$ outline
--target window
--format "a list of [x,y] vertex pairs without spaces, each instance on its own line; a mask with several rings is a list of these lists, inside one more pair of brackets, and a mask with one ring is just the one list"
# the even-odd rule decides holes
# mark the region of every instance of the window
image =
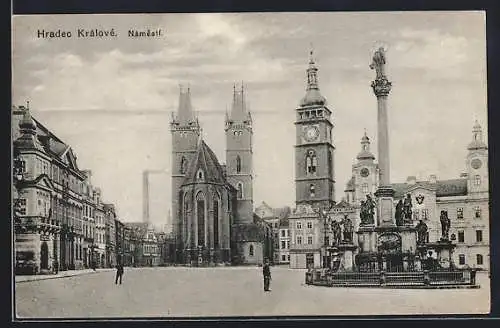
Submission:
[[483,241],[483,237],[482,230],[476,230],[476,242],[481,242]]
[[284,249],[286,248],[286,242],[285,241],[281,241],[281,248]]
[[329,236],[325,236],[324,240],[324,244],[328,246],[330,245],[329,238]]
[[290,261],[290,255],[287,255],[287,260]]
[[282,255],[282,261],[286,261],[286,255]]
[[241,172],[241,159],[239,155],[236,158],[236,172],[239,173]]
[[302,235],[301,237],[300,235],[296,237],[296,243],[299,245],[303,244],[302,243]]
[[457,208],[457,219],[463,219],[463,208]]
[[286,247],[284,248],[289,249],[289,241],[286,241]]
[[203,193],[199,192],[196,196],[197,210],[197,224],[198,236],[197,245],[200,246],[204,246],[205,244],[205,202]]
[[413,212],[413,214],[414,220],[419,220],[420,214],[418,209],[415,209]]
[[281,230],[281,237],[285,237],[285,230]]
[[464,243],[465,238],[464,237],[464,231],[458,231],[458,242],[460,243]]
[[308,236],[307,239],[307,244],[312,244],[313,242],[313,237],[312,236]]
[[197,174],[197,178],[200,180],[202,180],[204,178],[203,171],[201,170],[199,170]]
[[254,246],[252,245],[250,245],[249,250],[249,256],[254,256]]
[[481,218],[481,209],[478,205],[478,207],[475,207],[474,212],[475,210],[475,218]]
[[464,265],[465,263],[465,255],[463,254],[459,254],[459,265]]
[[214,201],[213,204],[213,225],[214,243],[214,247],[217,249],[219,246],[219,200],[218,195],[214,196],[217,197]]
[[186,174],[187,170],[187,161],[185,157],[183,156],[181,160],[180,169],[180,173],[182,174]]
[[237,187],[237,197],[238,199],[242,199],[243,197],[243,184],[240,182],[238,182]]
[[307,223],[307,229],[312,229],[313,228],[312,223],[313,222],[309,221]]
[[311,197],[315,197],[315,188],[314,184],[311,184],[309,188],[310,196]]
[[301,221],[297,221],[296,224],[296,228],[298,229],[302,229],[302,226]]
[[477,254],[476,257],[476,261],[477,265],[483,265],[483,256],[481,254]]
[[364,194],[368,194],[369,192],[368,183],[363,183],[362,186],[362,191]]
[[278,222],[275,222],[274,225],[275,228],[278,228]]
[[427,220],[428,218],[428,209],[422,209],[422,218],[423,220]]
[[475,175],[474,179],[474,183],[477,187],[478,186],[481,184],[481,179],[480,175]]
[[307,152],[306,159],[306,173],[309,174],[315,174],[317,170],[317,159],[316,154],[314,150],[310,150]]
[[242,135],[242,131],[235,131],[232,133],[236,136],[241,136]]

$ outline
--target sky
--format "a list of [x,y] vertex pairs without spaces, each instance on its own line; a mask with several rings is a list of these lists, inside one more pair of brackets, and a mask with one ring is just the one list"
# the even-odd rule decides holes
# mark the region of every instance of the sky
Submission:
[[[244,83],[249,107],[254,120],[254,206],[264,201],[274,207],[295,205],[294,173],[295,110],[305,93],[308,52],[313,49],[318,68],[320,89],[333,113],[335,156],[336,200],[341,199],[365,129],[372,142],[372,150],[377,157],[377,103],[370,84],[376,73],[369,69],[374,48],[381,42],[387,46],[387,75],[393,86],[388,102],[391,182],[404,182],[410,174],[425,180],[432,173],[440,179],[455,178],[465,169],[466,146],[471,139],[473,122],[477,119],[487,137],[486,56],[485,14],[481,12],[336,12],[322,13],[163,14],[15,16],[13,20],[13,105],[22,105],[29,101],[33,115],[73,148],[81,169],[92,169],[92,184],[101,187],[105,201],[116,203],[119,217],[126,222],[142,220],[142,172],[146,169],[166,171],[162,174],[151,174],[151,220],[158,225],[166,224],[171,200],[170,194],[171,114],[176,111],[180,84],[190,85],[193,105],[203,128],[203,136],[223,164],[225,160],[224,114],[231,106],[233,83]],[[116,30],[117,38],[99,39],[59,38],[48,39],[37,38],[38,30],[76,32],[76,28]],[[128,29],[161,28],[164,36],[151,39],[127,38]]]

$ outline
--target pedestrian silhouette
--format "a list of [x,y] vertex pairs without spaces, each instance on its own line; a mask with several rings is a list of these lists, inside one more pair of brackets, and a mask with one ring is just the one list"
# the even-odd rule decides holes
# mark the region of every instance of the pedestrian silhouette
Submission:
[[263,271],[264,287],[264,291],[270,291],[269,286],[270,288],[271,274],[269,261],[266,257],[263,267]]
[[119,281],[119,283],[122,284],[122,278],[124,271],[123,265],[120,263],[116,265],[117,272],[116,270],[115,284],[118,284],[118,279]]

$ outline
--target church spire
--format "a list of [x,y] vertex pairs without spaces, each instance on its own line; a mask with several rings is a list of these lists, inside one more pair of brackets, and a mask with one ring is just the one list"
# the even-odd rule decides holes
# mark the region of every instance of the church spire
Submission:
[[366,129],[365,129],[363,137],[361,139],[361,151],[358,153],[357,158],[359,160],[369,159],[374,160],[375,156],[371,153],[370,148],[370,140],[368,136],[367,137]]
[[248,114],[245,97],[245,90],[242,82],[240,91],[236,91],[236,85],[233,85],[233,101],[231,111],[229,116],[229,120],[235,122],[245,122],[248,118]]
[[188,84],[187,90],[184,90],[184,86],[180,85],[179,101],[177,115],[177,120],[180,125],[186,125],[192,122],[196,122],[197,120],[195,117],[192,107],[191,100],[190,86]]
[[326,105],[326,98],[322,96],[319,90],[318,75],[318,69],[315,62],[314,57],[314,52],[311,46],[309,54],[309,65],[306,71],[307,81],[306,89],[306,93],[305,97],[301,100],[300,105],[301,107],[317,105]]
[[487,149],[487,145],[484,143],[483,139],[483,135],[482,128],[478,121],[476,119],[472,132],[472,140],[468,147],[468,150],[470,150]]

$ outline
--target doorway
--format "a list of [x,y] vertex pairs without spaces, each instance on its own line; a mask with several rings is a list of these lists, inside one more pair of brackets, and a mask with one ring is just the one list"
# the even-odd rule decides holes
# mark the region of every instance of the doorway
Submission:
[[48,246],[46,242],[43,242],[41,245],[41,258],[40,269],[43,270],[47,270],[48,268],[48,256],[49,258],[48,250]]

